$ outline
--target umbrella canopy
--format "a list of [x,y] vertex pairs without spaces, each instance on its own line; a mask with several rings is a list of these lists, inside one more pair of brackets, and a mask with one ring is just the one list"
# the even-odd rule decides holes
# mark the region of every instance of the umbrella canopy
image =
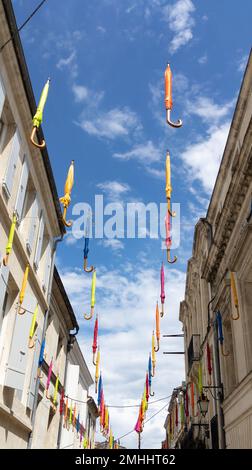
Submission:
[[161,291],[160,295],[161,303],[164,304],[165,298],[165,282],[164,269],[164,265],[163,262],[161,266],[160,277]]
[[9,234],[8,241],[6,247],[6,255],[3,260],[3,262],[5,266],[8,264],[8,260],[9,256],[11,253],[12,249],[15,230],[17,219],[16,213],[14,212],[12,220],[12,222]]
[[149,354],[148,369],[148,375],[149,383],[149,387],[151,387],[152,379],[152,365],[151,354]]
[[63,205],[64,211],[63,209],[63,214],[62,218],[65,226],[69,227],[73,224],[69,220],[67,223],[66,218],[66,213],[71,201],[71,194],[74,182],[74,162],[72,159],[72,161],[69,168],[68,173],[65,184],[64,192],[65,192],[64,196],[59,199],[59,200]]
[[97,315],[94,328],[93,343],[92,348],[93,350],[93,354],[95,354],[97,349],[97,345],[98,331],[98,317]]
[[211,356],[211,352],[210,347],[208,341],[207,344],[207,366],[209,375],[211,376],[212,371]]
[[218,327],[218,338],[221,344],[223,344],[224,338],[223,333],[222,322],[222,318],[220,312],[221,311],[218,311],[216,317],[216,319]]
[[53,401],[54,406],[57,402],[58,391],[59,381],[59,376],[57,375],[55,386],[53,400]]
[[48,79],[42,91],[38,106],[35,114],[33,118],[33,125],[38,128],[41,124],[43,119],[43,113],[46,101],[48,96],[50,81],[50,79]]
[[22,304],[24,299],[26,287],[27,285],[29,270],[29,265],[27,265],[25,270],[23,278],[22,285],[19,296],[19,301],[20,307]]
[[164,76],[165,80],[165,104],[166,110],[170,109],[171,111],[172,107],[172,74],[171,69],[169,64],[167,64],[167,65]]
[[94,308],[96,300],[95,296],[96,290],[96,270],[94,270],[93,273],[92,277],[91,294],[91,308]]
[[166,246],[168,250],[170,249],[172,244],[171,233],[171,228],[170,215],[168,211],[167,212],[165,220],[166,236]]
[[48,371],[48,373],[46,385],[46,389],[48,392],[50,384],[50,383],[52,372],[53,365],[53,361],[51,360]]
[[160,316],[159,312],[158,303],[156,305],[156,339],[158,343],[160,339]]
[[148,402],[149,399],[149,380],[148,371],[146,374],[145,388],[146,390],[146,398]]
[[63,386],[61,391],[60,406],[60,415],[62,415],[64,411],[64,400],[65,396],[64,394],[64,390]]
[[169,152],[167,152],[166,157],[166,190],[165,188],[166,194],[166,198],[169,199],[171,198],[172,189],[171,182],[171,169],[170,160],[170,156]]
[[44,338],[42,342],[40,352],[38,366],[40,368],[42,366],[44,358],[44,354],[45,348],[46,339]]
[[33,338],[34,336],[36,323],[38,311],[38,303],[37,303],[33,314],[32,319],[31,325],[29,333],[29,346],[30,348],[34,347],[34,342]]
[[101,403],[102,394],[103,390],[102,378],[102,375],[100,374],[98,386],[98,397],[97,402],[99,407]]

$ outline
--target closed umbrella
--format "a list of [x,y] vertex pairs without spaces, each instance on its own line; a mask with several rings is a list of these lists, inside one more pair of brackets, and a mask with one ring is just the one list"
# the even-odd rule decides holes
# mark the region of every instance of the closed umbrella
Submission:
[[224,356],[228,356],[229,354],[229,350],[228,352],[224,352],[224,338],[223,334],[222,319],[220,312],[219,310],[216,315],[216,319],[218,330],[218,339],[220,343],[222,355]]
[[155,339],[154,332],[153,330],[152,337],[152,377],[156,376],[155,375],[156,358],[155,345]]
[[237,313],[236,317],[235,318],[232,314],[231,316],[233,320],[238,320],[240,317],[239,309],[238,296],[235,279],[235,277],[233,272],[230,272],[231,284],[231,288],[234,305],[236,309]]
[[170,253],[172,241],[171,236],[171,232],[170,215],[168,211],[167,212],[165,222],[166,234],[166,238],[167,256],[167,260],[169,264],[172,264],[176,262],[177,260],[177,258],[176,255],[172,261],[171,259]]
[[63,212],[62,219],[65,226],[70,227],[72,226],[72,221],[66,221],[66,213],[71,201],[71,195],[72,189],[74,182],[74,162],[73,159],[70,166],[65,184],[64,192],[65,192],[64,196],[59,199],[59,200],[63,205]]
[[43,89],[37,109],[37,110],[33,118],[33,127],[30,139],[33,145],[38,148],[44,148],[45,146],[45,141],[43,140],[41,144],[35,142],[34,138],[36,133],[42,122],[43,118],[43,113],[48,94],[50,82],[50,79],[48,79]]
[[160,273],[160,283],[161,291],[160,295],[161,303],[161,317],[163,317],[164,313],[165,294],[165,280],[164,269],[164,265],[162,262]]
[[24,298],[27,284],[29,271],[29,264],[27,264],[24,274],[23,278],[22,285],[19,296],[19,301],[18,314],[22,315],[23,314],[26,312],[26,309],[24,309],[23,310],[22,305]]
[[94,309],[96,300],[95,296],[96,292],[96,269],[94,269],[93,272],[92,276],[91,293],[91,304],[90,315],[84,314],[84,318],[87,320],[93,319],[92,318],[94,313]]
[[100,352],[99,348],[98,348],[96,360],[96,364],[95,379],[95,393],[97,393],[98,389],[99,372],[100,360]]
[[6,254],[4,258],[3,257],[3,262],[4,266],[7,266],[9,258],[10,255],[12,250],[13,242],[15,231],[16,224],[17,220],[16,212],[14,212],[12,220],[12,222],[9,234],[8,241],[6,247]]
[[29,334],[29,342],[28,344],[29,348],[33,348],[35,343],[34,340],[34,336],[36,324],[37,317],[38,311],[38,303],[37,303],[33,314],[32,321]]
[[49,389],[51,378],[53,365],[53,361],[51,360],[48,371],[48,373],[46,385],[46,396],[49,400],[50,399],[49,394]]
[[149,386],[149,390],[150,396],[154,396],[154,394],[156,393],[152,392],[152,364],[151,353],[149,354],[148,369],[148,374]]
[[210,347],[208,341],[207,344],[207,366],[209,377],[208,385],[211,385],[211,379],[212,369],[211,356],[211,352]]
[[93,363],[96,367],[95,356],[97,348],[98,331],[98,315],[97,315],[94,328],[93,341],[92,347],[93,353]]
[[89,268],[87,267],[87,263],[89,250],[89,246],[90,228],[90,220],[91,218],[90,213],[87,218],[87,223],[86,225],[84,247],[84,271],[87,272],[91,272],[94,270],[94,266],[92,266]]
[[172,74],[171,69],[169,64],[167,64],[167,67],[165,71],[165,98],[166,118],[167,124],[168,124],[172,127],[177,128],[182,126],[182,121],[180,118],[176,123],[172,121],[171,120],[171,112],[173,103],[172,100]]
[[155,352],[157,352],[159,351],[160,343],[160,317],[158,305],[158,303],[157,301],[156,308],[156,334],[157,348],[155,348]]
[[42,342],[40,352],[38,364],[37,376],[40,378],[42,378],[40,374],[41,374],[41,370],[43,363],[44,359],[44,355],[46,339],[44,338]]

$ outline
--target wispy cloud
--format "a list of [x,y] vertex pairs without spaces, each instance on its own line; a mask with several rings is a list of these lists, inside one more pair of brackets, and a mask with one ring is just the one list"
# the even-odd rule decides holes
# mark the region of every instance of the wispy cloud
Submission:
[[201,65],[203,65],[207,63],[208,59],[207,54],[202,55],[198,60],[198,63]]
[[204,122],[209,124],[214,125],[220,122],[224,118],[229,115],[230,112],[233,108],[235,102],[232,98],[232,100],[222,104],[219,104],[213,101],[213,99],[206,96],[198,96],[192,101],[187,101],[187,110],[192,114],[199,116]]
[[137,160],[142,163],[147,165],[160,161],[161,157],[161,150],[157,147],[155,146],[151,140],[147,141],[147,142],[135,145],[131,150],[124,152],[118,153],[114,153],[112,157],[117,158],[123,160],[128,160],[133,159]]
[[168,24],[170,29],[174,34],[174,35],[170,43],[169,50],[171,54],[174,54],[178,49],[186,44],[193,38],[193,34],[192,30],[194,26],[195,22],[192,16],[193,11],[194,12],[195,8],[191,0],[179,0],[171,5],[166,5],[163,10],[164,17]]
[[238,61],[237,64],[237,69],[240,73],[244,73],[247,63],[248,59],[248,54],[243,55]]
[[112,239],[105,239],[101,241],[101,243],[105,248],[109,248],[113,250],[111,251],[118,252],[124,249],[124,244],[121,240],[114,238]]
[[115,201],[119,199],[124,195],[130,191],[130,187],[128,184],[119,182],[120,181],[105,181],[107,182],[99,183],[98,182],[97,187],[104,192],[109,199]]

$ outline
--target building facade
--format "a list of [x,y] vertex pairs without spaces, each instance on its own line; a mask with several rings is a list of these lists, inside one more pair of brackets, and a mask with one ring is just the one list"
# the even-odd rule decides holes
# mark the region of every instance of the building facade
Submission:
[[188,261],[185,296],[180,306],[180,320],[183,324],[185,351],[186,389],[184,404],[188,411],[186,431],[183,443],[183,447],[199,447],[214,448],[252,448],[252,216],[252,92],[252,55],[250,54],[237,102],[226,145],[206,217],[199,220],[195,228],[192,258]]
[[[93,382],[75,338],[79,328],[74,313],[54,264],[57,243],[62,241],[65,231],[56,187],[46,147],[40,150],[31,144],[32,118],[36,111],[36,105],[11,2],[4,0],[0,0],[0,192],[0,448],[58,448],[64,435],[60,433],[62,414],[58,411],[62,407],[61,396],[62,390],[71,386],[71,367],[75,366],[76,389],[69,391],[75,397],[87,402],[88,388]],[[83,426],[79,426],[79,431],[86,429],[88,417],[87,407],[80,411]],[[40,127],[38,136],[42,142],[43,133]],[[95,426],[93,420],[90,424],[90,434]],[[78,446],[76,442],[72,442],[72,447]]]

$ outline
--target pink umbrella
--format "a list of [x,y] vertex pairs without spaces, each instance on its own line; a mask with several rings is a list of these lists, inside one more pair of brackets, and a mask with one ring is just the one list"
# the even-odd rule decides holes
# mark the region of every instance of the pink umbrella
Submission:
[[46,387],[46,396],[49,400],[50,397],[48,396],[50,383],[52,373],[53,361],[51,360],[49,367],[47,380]]
[[164,269],[164,264],[162,263],[160,274],[161,288],[161,292],[160,296],[161,300],[161,316],[162,318],[164,314],[164,310],[165,294],[165,286]]
[[165,218],[166,235],[166,239],[167,255],[167,259],[168,263],[172,264],[176,262],[177,261],[177,257],[175,255],[174,260],[171,260],[170,253],[170,249],[172,244],[171,233],[170,215],[168,211],[167,210],[166,220]]

